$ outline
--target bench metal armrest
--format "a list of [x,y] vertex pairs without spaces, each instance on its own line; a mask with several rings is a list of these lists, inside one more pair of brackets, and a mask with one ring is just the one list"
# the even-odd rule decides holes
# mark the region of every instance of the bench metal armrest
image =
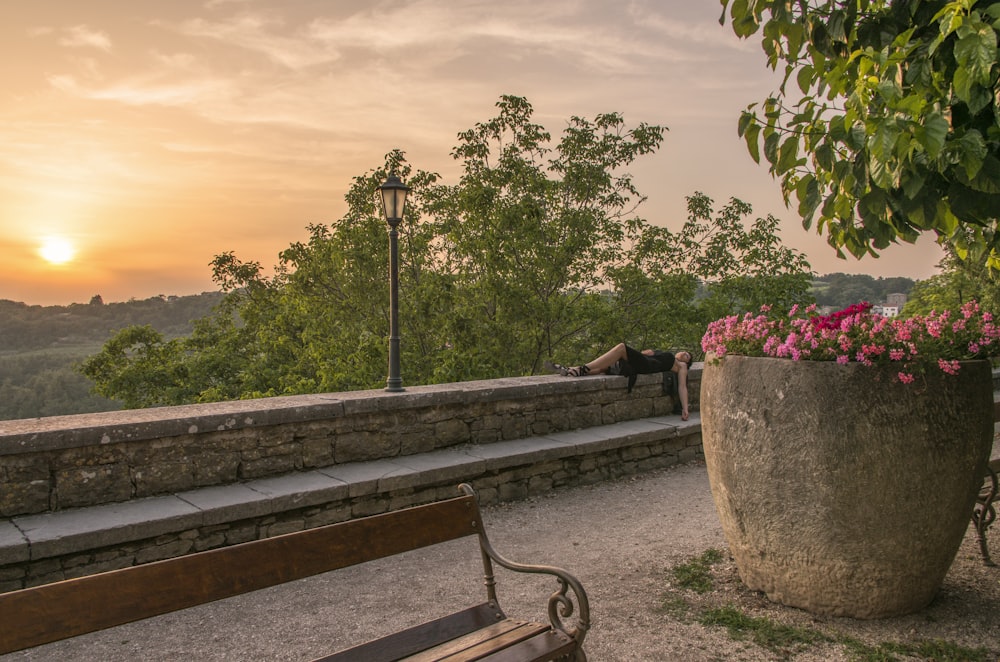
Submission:
[[[515,572],[546,574],[556,577],[560,588],[550,596],[548,602],[548,617],[553,628],[574,639],[580,652],[578,659],[583,660],[582,644],[590,625],[590,613],[588,597],[581,583],[572,575],[563,569],[552,566],[516,563],[502,556],[494,549],[487,536],[484,527],[480,525],[478,534],[483,559],[488,598],[498,605],[492,567],[492,563]],[[473,488],[468,484],[461,484],[458,489],[468,496],[476,496]],[[563,620],[571,617],[578,611],[573,623],[567,625]],[[477,520],[481,522],[481,516],[477,511]]]

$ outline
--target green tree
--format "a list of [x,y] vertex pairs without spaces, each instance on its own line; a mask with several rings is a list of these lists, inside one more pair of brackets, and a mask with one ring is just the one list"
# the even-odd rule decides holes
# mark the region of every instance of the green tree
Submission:
[[639,233],[646,223],[631,215],[644,199],[625,170],[638,157],[655,151],[662,141],[664,127],[642,124],[630,130],[619,113],[599,114],[594,120],[572,117],[557,143],[543,127],[531,121],[533,109],[523,97],[503,96],[498,103],[499,115],[460,134],[453,156],[463,162],[463,174],[456,186],[438,186],[432,210],[440,224],[445,272],[455,275],[455,293],[448,335],[465,367],[451,378],[481,377],[538,372],[544,360],[558,351],[593,349],[592,330],[601,316],[601,299],[594,292],[614,286],[608,272],[626,263],[626,232]]
[[720,0],[737,35],[745,38],[760,33],[770,68],[784,67],[784,80],[779,90],[760,104],[752,104],[741,116],[738,129],[755,161],[762,154],[779,180],[788,204],[794,196],[805,227],[815,226],[841,254],[842,248],[857,256],[873,254],[900,239],[911,242],[924,232],[933,232],[961,258],[983,259],[992,267],[1000,266],[1000,236],[997,232],[997,211],[1000,207],[1000,110],[995,93],[998,76],[997,36],[1000,2],[967,0],[817,0]]
[[960,260],[953,250],[948,249],[945,258],[939,264],[940,272],[928,279],[915,283],[901,314],[908,316],[958,308],[969,301],[976,300],[986,310],[992,312],[995,316],[1000,315],[1000,275],[986,265],[986,260],[983,256],[978,260],[968,259]]
[[182,345],[179,340],[165,341],[162,335],[150,326],[131,326],[120,331],[104,345],[102,352],[85,360],[80,368],[80,372],[95,382],[95,392],[107,398],[121,400],[125,408],[134,408],[178,404],[191,401],[194,395],[188,387],[181,358]]
[[703,325],[722,316],[756,310],[763,304],[789,309],[796,304],[811,303],[810,284],[812,275],[811,267],[803,254],[783,245],[778,234],[779,220],[772,215],[757,218],[747,225],[747,218],[752,215],[752,206],[734,197],[716,213],[713,201],[700,192],[688,197],[688,218],[675,243],[681,249],[671,267],[675,272],[693,274],[706,285],[707,296],[701,303]]
[[463,163],[463,175],[453,186],[440,183],[436,174],[413,170],[399,150],[387,154],[384,165],[356,178],[347,195],[348,211],[338,222],[309,225],[310,237],[283,250],[273,276],[265,277],[259,264],[225,253],[212,260],[213,278],[226,295],[214,314],[197,321],[190,337],[169,340],[148,330],[132,329],[115,337],[83,367],[99,388],[132,406],[376,388],[385,383],[388,332],[387,231],[375,190],[390,172],[400,174],[412,189],[399,233],[403,384],[424,384],[534,374],[546,358],[583,358],[623,340],[647,346],[697,348],[709,309],[694,306],[700,278],[711,281],[728,306],[747,306],[766,299],[796,299],[808,284],[808,266],[798,254],[781,246],[774,218],[759,219],[747,230],[741,221],[751,208],[736,200],[715,216],[710,200],[697,193],[690,201],[693,217],[679,234],[649,223],[634,214],[643,199],[626,170],[635,159],[658,148],[664,129],[642,124],[629,129],[617,113],[571,119],[558,141],[533,121],[531,104],[519,97],[501,97],[498,116],[460,134],[453,156]]

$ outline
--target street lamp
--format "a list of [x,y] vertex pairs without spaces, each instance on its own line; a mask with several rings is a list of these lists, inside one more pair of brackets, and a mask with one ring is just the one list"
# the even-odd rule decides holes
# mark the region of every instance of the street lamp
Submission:
[[398,235],[397,228],[402,220],[407,194],[410,189],[394,174],[390,174],[385,183],[379,187],[381,193],[384,213],[389,230],[390,257],[389,261],[390,281],[390,323],[388,379],[385,390],[391,392],[404,391],[400,374],[400,347],[398,311]]

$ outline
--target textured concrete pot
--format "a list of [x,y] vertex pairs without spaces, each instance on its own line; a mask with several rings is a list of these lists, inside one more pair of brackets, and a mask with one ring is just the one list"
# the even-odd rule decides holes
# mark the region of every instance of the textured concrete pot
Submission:
[[725,535],[742,579],[749,588],[765,592],[772,601],[820,614],[864,618],[890,617],[920,610],[933,599],[956,554],[967,527],[993,439],[992,371],[987,361],[964,362],[957,378],[932,369],[926,380],[907,385],[893,381],[891,371],[857,365],[729,356],[705,363],[701,393],[702,436],[712,492]]

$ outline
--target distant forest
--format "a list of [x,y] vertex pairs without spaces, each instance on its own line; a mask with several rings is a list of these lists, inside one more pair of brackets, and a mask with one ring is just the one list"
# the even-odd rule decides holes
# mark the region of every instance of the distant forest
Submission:
[[[100,296],[95,296],[89,303],[45,307],[0,299],[0,420],[115,410],[120,408],[120,403],[90,393],[91,383],[76,371],[76,366],[88,356],[98,353],[105,342],[121,328],[149,325],[168,338],[191,334],[194,320],[207,316],[223,298],[220,292],[207,292],[199,295],[169,297],[163,296],[118,303],[104,303]],[[915,281],[908,278],[875,278],[871,276],[834,273],[813,279],[813,291],[818,305],[843,308],[860,301],[882,303],[890,293],[909,293]]]
[[909,295],[915,280],[903,277],[877,278],[867,275],[858,275],[839,273],[832,273],[813,280],[813,292],[818,306],[828,306],[838,309],[845,308],[853,304],[866,301],[872,304],[880,304],[885,302],[889,294],[899,293]]
[[133,325],[149,325],[169,338],[191,334],[193,320],[206,316],[222,299],[222,293],[209,292],[198,295],[169,297],[160,296],[142,300],[105,304],[100,296],[94,296],[88,304],[72,304],[68,306],[40,306],[0,299],[0,420],[103,411],[120,409],[120,403],[90,393],[92,383],[74,368],[87,357],[98,352],[106,341],[118,330]]

